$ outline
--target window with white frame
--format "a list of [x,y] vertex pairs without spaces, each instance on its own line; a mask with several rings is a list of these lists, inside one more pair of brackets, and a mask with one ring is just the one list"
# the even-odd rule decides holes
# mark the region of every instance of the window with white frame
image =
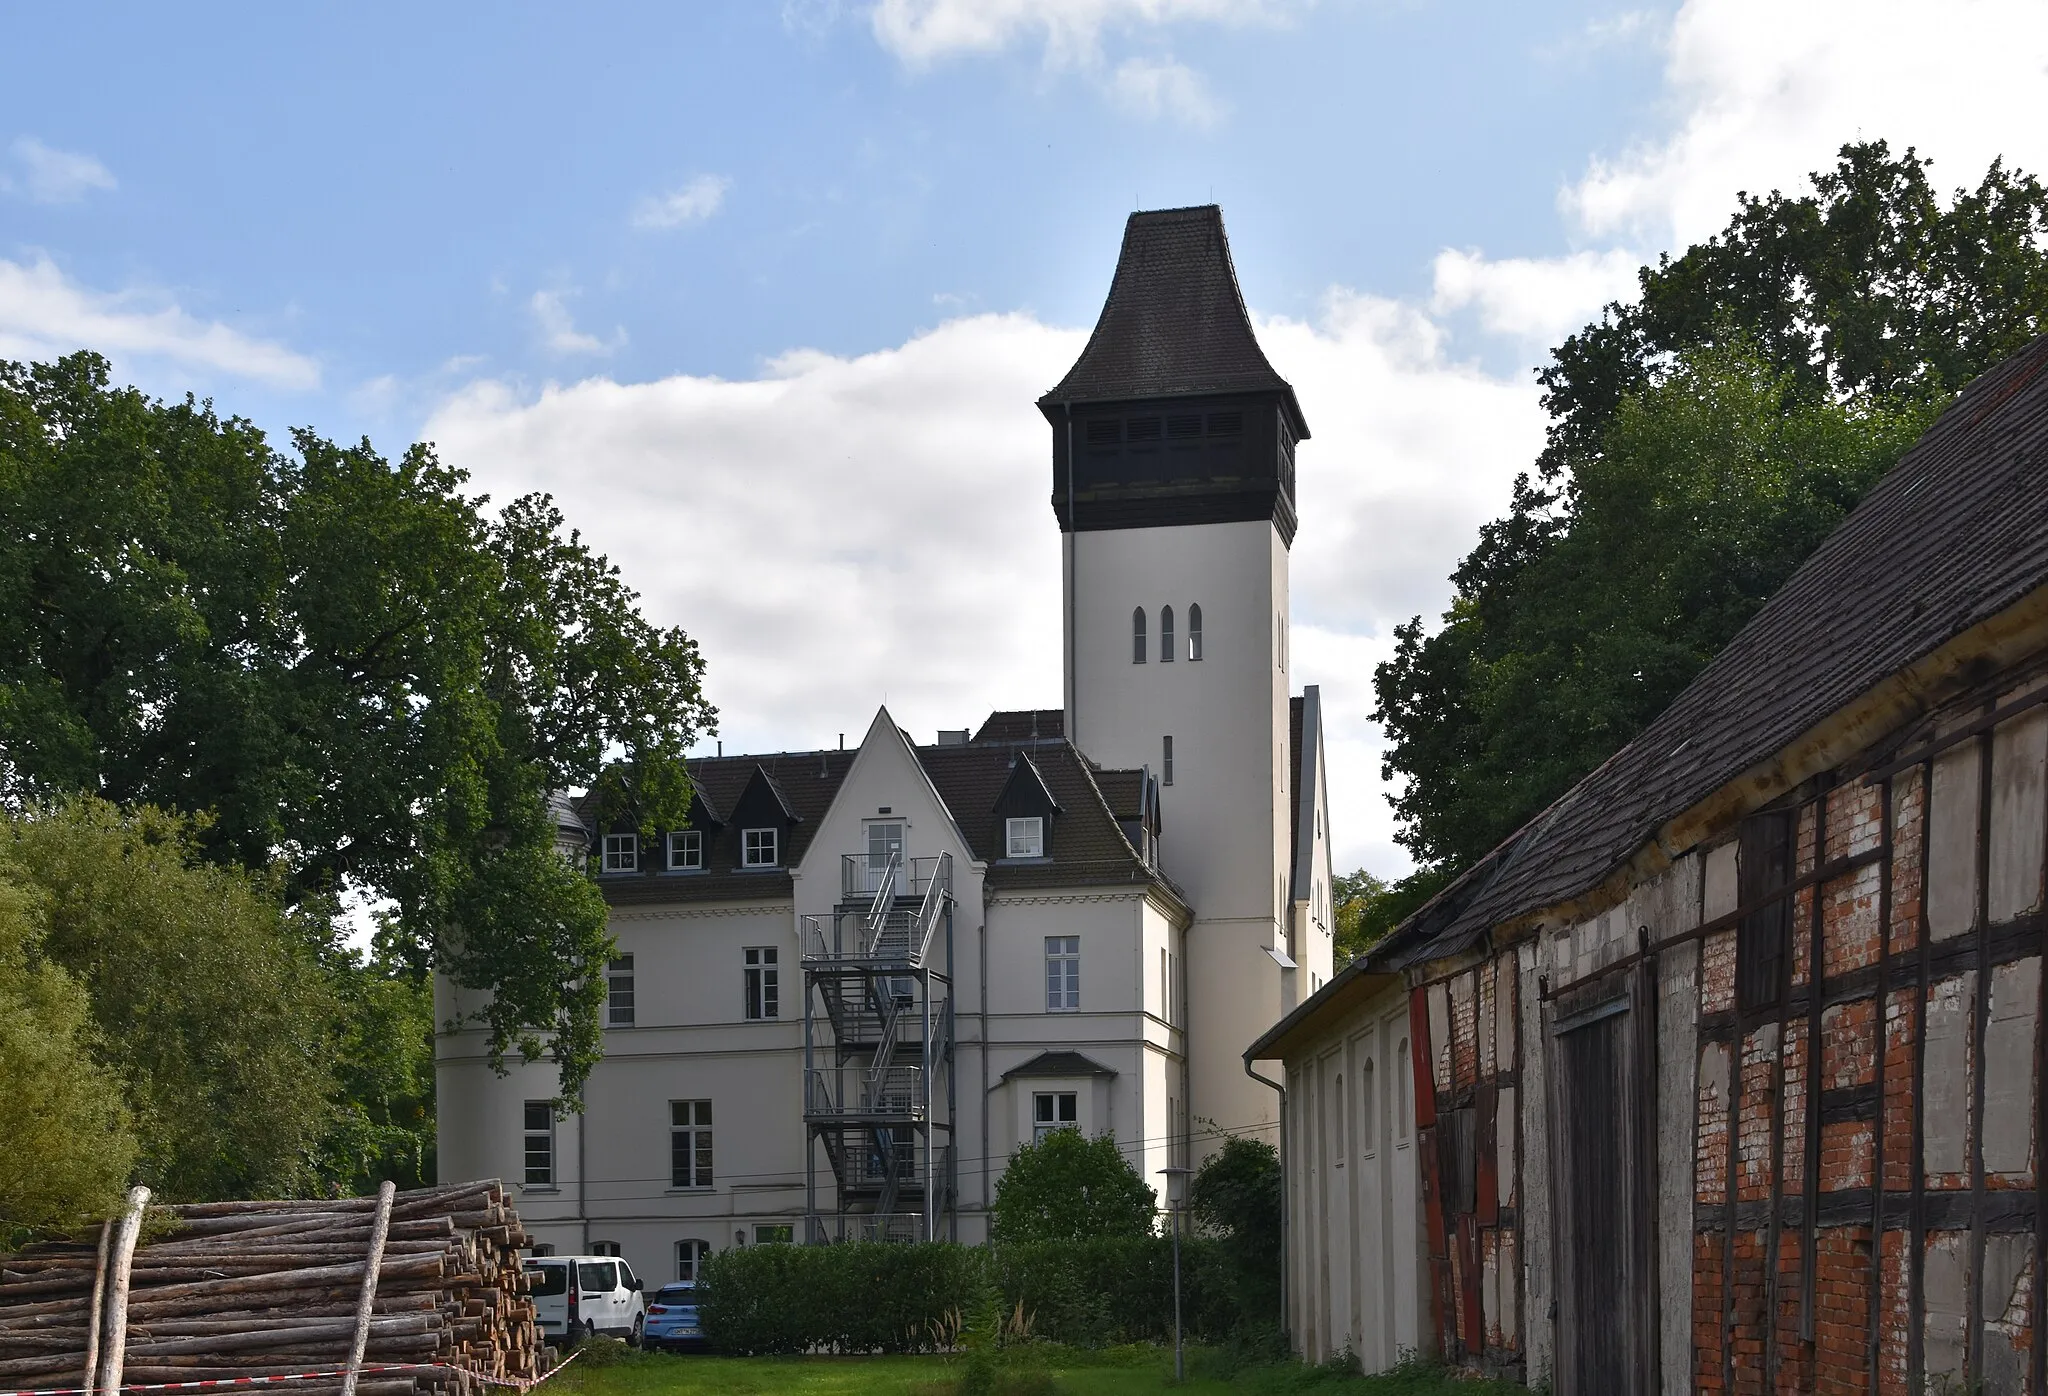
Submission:
[[1038,1092],[1033,1096],[1033,1144],[1041,1143],[1048,1135],[1058,1129],[1078,1129],[1078,1096],[1076,1092]]
[[777,866],[779,861],[779,829],[771,828],[744,829],[742,837],[742,866],[749,868],[763,868]]
[[710,1243],[700,1239],[687,1239],[676,1242],[676,1281],[695,1284],[700,1277],[702,1267],[710,1252]]
[[1006,856],[1010,858],[1036,858],[1044,856],[1044,821],[1042,816],[1006,818]]
[[1134,609],[1132,620],[1132,663],[1141,665],[1147,661],[1147,630],[1146,615],[1142,606]]
[[629,873],[638,871],[638,835],[634,833],[608,834],[604,836],[602,870],[607,873]]
[[620,1243],[613,1241],[593,1240],[589,1245],[588,1253],[595,1256],[618,1258],[622,1254]]
[[629,954],[611,959],[607,968],[608,991],[607,1014],[608,1027],[633,1026],[635,1019],[635,984],[633,956]]
[[747,947],[743,949],[744,968],[744,1015],[747,1020],[779,1019],[779,956],[777,947]]
[[553,1103],[549,1101],[526,1101],[523,1107],[523,1127],[524,1183],[530,1187],[551,1188],[555,1186],[555,1124]]
[[1078,936],[1053,936],[1045,938],[1046,999],[1048,1011],[1078,1010],[1079,1005],[1080,952]]
[[1377,1147],[1377,1125],[1376,1068],[1372,1057],[1366,1056],[1361,1062],[1360,1081],[1359,1142],[1362,1154],[1371,1155]]
[[671,1123],[672,1189],[698,1189],[711,1187],[713,1182],[712,1104],[709,1100],[671,1101]]
[[672,871],[701,871],[703,867],[703,833],[697,830],[673,831],[667,835],[667,870]]
[[1173,609],[1170,605],[1162,607],[1160,615],[1160,633],[1159,650],[1161,662],[1172,662],[1175,658],[1175,630]]
[[1200,662],[1203,657],[1203,635],[1202,612],[1199,604],[1190,604],[1188,611],[1188,636],[1189,658],[1190,662]]

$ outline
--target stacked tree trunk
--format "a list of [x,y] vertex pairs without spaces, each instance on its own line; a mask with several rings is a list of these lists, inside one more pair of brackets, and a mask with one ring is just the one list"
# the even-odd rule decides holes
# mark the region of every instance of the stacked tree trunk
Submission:
[[[202,1203],[150,1209],[128,1276],[122,1383],[128,1386],[342,1370],[352,1355],[378,1203],[374,1197],[330,1200]],[[518,1250],[530,1241],[498,1182],[482,1182],[395,1194],[367,1325],[364,1365],[438,1364],[402,1373],[365,1372],[354,1387],[358,1396],[400,1396],[436,1388],[442,1396],[485,1396],[492,1384],[532,1382],[548,1362]],[[0,1260],[0,1391],[80,1387],[97,1362],[87,1354],[113,1350],[114,1334],[99,1335],[103,1315],[113,1312],[103,1244],[46,1244]],[[343,1387],[338,1378],[283,1384],[279,1396],[327,1396]]]

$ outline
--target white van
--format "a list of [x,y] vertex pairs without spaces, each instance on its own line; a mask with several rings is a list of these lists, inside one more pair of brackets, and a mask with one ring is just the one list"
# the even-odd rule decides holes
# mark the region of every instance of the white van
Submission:
[[624,1260],[614,1256],[551,1256],[529,1258],[523,1267],[533,1280],[532,1295],[543,1337],[558,1344],[601,1333],[620,1337],[637,1347],[641,1342],[645,1320],[645,1306],[641,1283]]

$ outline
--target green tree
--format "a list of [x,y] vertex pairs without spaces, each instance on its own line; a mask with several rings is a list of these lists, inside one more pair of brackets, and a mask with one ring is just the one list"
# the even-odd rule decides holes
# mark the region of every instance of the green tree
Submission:
[[2048,191],[1995,162],[1979,185],[1944,204],[1931,193],[1925,162],[1876,142],[1847,146],[1808,196],[1738,197],[1738,212],[1722,235],[1640,271],[1640,297],[1565,341],[1539,376],[1552,423],[1536,476],[1518,479],[1508,515],[1483,527],[1477,545],[1453,576],[1454,598],[1440,628],[1426,635],[1419,617],[1396,630],[1396,652],[1374,675],[1400,832],[1430,886],[1468,866],[1628,741],[1703,668],[1969,378],[2019,347],[2048,322]]
[[332,947],[323,955],[330,983],[340,1005],[331,1060],[337,1088],[333,1118],[317,1149],[316,1172],[321,1186],[352,1195],[366,1194],[387,1178],[403,1189],[435,1182],[434,1007],[431,977],[417,973],[382,944],[365,957],[346,947]]
[[1283,1186],[1281,1166],[1275,1147],[1263,1141],[1234,1136],[1205,1160],[1190,1181],[1188,1211],[1196,1224],[1222,1240],[1235,1276],[1241,1323],[1260,1330],[1274,1330],[1280,1322]]
[[650,828],[683,818],[689,789],[682,754],[716,716],[700,696],[700,655],[681,631],[650,626],[614,567],[588,549],[545,496],[517,498],[495,514],[422,444],[394,461],[302,431],[282,453],[250,424],[189,400],[168,405],[111,385],[105,361],[79,353],[48,365],[0,364],[0,796],[15,806],[84,791],[121,803],[207,814],[201,844],[209,860],[274,876],[288,906],[313,910],[351,889],[394,902],[390,948],[419,975],[430,967],[475,990],[493,1059],[552,1054],[573,1101],[599,1052],[598,1009],[608,940],[604,902],[590,879],[554,854],[548,791],[589,786]]
[[137,1150],[120,1077],[96,1056],[98,1041],[84,987],[44,953],[45,900],[37,891],[0,879],[0,1084],[0,1139],[0,1250],[12,1249],[41,1230],[66,1227],[89,1217],[109,1215],[118,1203]]
[[1118,1146],[1112,1133],[1088,1137],[1072,1128],[1055,1130],[1016,1151],[998,1182],[991,1209],[991,1239],[1003,1242],[1062,1241],[1111,1236],[1143,1236],[1153,1234],[1157,1197]]
[[314,1152],[330,1128],[335,1084],[328,1065],[342,1012],[316,954],[327,932],[324,921],[282,911],[271,888],[257,875],[200,861],[192,823],[146,807],[130,815],[97,798],[11,817],[0,828],[0,876],[40,894],[40,954],[75,980],[89,1000],[95,1054],[122,1082],[140,1146],[134,1174],[169,1200],[289,1194],[310,1186]]

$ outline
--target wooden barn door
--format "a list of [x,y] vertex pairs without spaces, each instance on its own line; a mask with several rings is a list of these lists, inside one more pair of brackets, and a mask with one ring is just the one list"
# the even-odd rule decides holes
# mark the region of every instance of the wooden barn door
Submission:
[[1559,997],[1549,1005],[1556,1283],[1556,1373],[1559,1396],[1610,1396],[1614,1393],[1654,1393],[1657,1389],[1657,1277],[1653,1204],[1655,1192],[1653,969],[1641,964]]

